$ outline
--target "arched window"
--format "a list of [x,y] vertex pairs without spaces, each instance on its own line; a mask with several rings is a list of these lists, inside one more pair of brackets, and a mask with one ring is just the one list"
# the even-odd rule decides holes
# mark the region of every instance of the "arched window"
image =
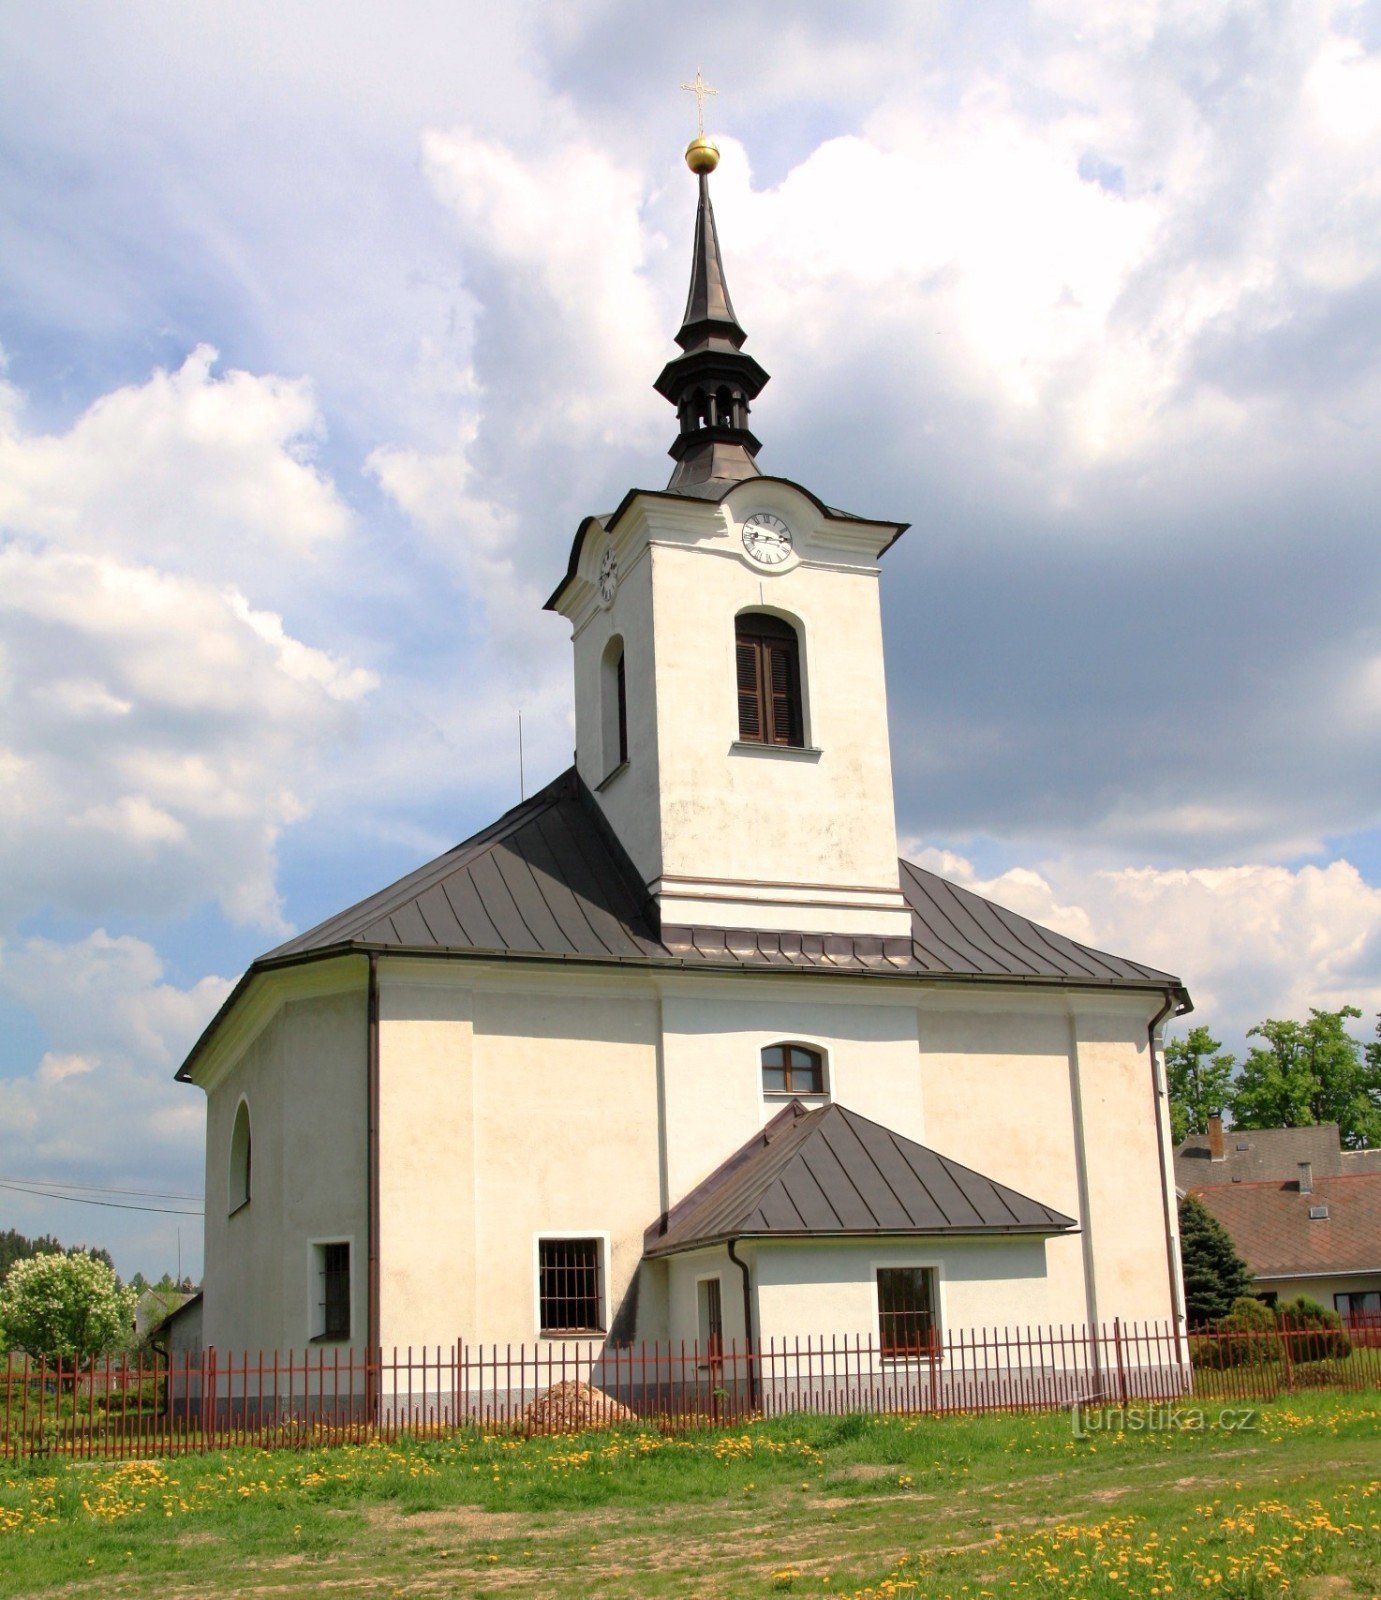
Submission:
[[248,1203],[251,1195],[251,1130],[247,1102],[241,1098],[236,1112],[230,1146],[228,1210],[232,1213]]
[[799,1044],[776,1044],[763,1048],[761,1055],[763,1091],[768,1094],[819,1095],[825,1093],[824,1060],[821,1052]]
[[770,745],[802,747],[804,743],[799,647],[796,630],[782,618],[750,611],[736,618],[736,666],[740,741]]
[[624,645],[621,637],[616,635],[607,642],[602,660],[601,681],[601,727],[604,776],[608,776],[629,760],[626,675]]

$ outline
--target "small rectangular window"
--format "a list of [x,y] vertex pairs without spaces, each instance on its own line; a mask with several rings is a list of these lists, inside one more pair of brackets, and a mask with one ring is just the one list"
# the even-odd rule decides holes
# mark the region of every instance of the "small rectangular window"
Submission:
[[575,1334],[600,1334],[604,1332],[601,1240],[597,1238],[539,1240],[539,1321],[542,1335]]
[[1353,1291],[1335,1293],[1335,1309],[1343,1317],[1365,1317],[1370,1318],[1381,1317],[1381,1291]]
[[934,1355],[938,1336],[938,1320],[936,1311],[935,1272],[933,1268],[907,1267],[877,1268],[877,1281],[881,1351],[885,1358],[901,1359]]
[[316,1299],[313,1337],[324,1340],[345,1340],[350,1338],[351,1324],[350,1246],[345,1242],[322,1243],[315,1247],[317,1270]]

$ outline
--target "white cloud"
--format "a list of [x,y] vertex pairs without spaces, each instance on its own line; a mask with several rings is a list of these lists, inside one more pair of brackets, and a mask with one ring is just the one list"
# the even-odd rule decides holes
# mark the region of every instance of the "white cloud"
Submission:
[[330,483],[299,457],[320,425],[307,386],[240,373],[212,377],[210,352],[202,349],[177,370],[106,395],[63,434],[25,434],[13,392],[0,445],[0,638],[0,882],[0,928],[44,907],[97,917],[134,911],[175,914],[214,900],[234,919],[282,929],[274,851],[281,828],[305,815],[315,756],[349,731],[351,710],[378,682],[373,673],[291,636],[278,613],[255,608],[238,588],[221,585],[219,572],[274,571],[273,586],[291,590],[295,564],[346,533],[350,519]]
[[911,854],[918,863],[1077,940],[1178,974],[1190,988],[1201,1021],[1236,1040],[1266,1015],[1303,1017],[1309,1006],[1359,1005],[1367,1015],[1381,1011],[1381,888],[1370,884],[1345,860],[1293,869],[1265,864],[1191,870],[1099,869],[1067,859],[981,878],[967,859],[949,852],[921,849]]
[[236,371],[214,376],[215,350],[202,344],[173,372],[158,370],[144,383],[127,385],[102,396],[63,434],[26,434],[18,427],[21,410],[12,393],[7,426],[0,433],[0,527],[68,549],[210,576],[265,570],[285,555],[302,556],[342,538],[351,524],[348,510],[310,457],[323,427],[309,383]]
[[[185,989],[168,982],[159,955],[145,940],[98,931],[72,944],[37,937],[0,947],[0,995],[27,1008],[51,1043],[31,1073],[0,1079],[0,1171],[13,1177],[200,1193],[205,1096],[171,1078],[174,1068],[229,991],[229,982],[209,976]],[[30,1214],[68,1240],[94,1237],[113,1246],[126,1273],[149,1260],[135,1248],[143,1238],[156,1238],[163,1251],[171,1241],[171,1219],[113,1211],[100,1212],[12,1194],[6,1204],[23,1223]],[[193,1218],[182,1222],[187,1264],[197,1271],[201,1225]]]

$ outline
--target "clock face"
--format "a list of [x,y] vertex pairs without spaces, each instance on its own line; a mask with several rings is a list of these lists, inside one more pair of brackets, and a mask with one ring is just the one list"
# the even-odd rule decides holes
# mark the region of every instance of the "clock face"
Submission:
[[742,542],[747,553],[755,560],[766,565],[775,565],[785,561],[792,552],[793,544],[791,531],[782,519],[769,513],[757,512],[746,518],[742,530]]
[[617,559],[612,548],[607,548],[601,559],[598,580],[600,598],[605,606],[611,604],[614,597],[618,579]]

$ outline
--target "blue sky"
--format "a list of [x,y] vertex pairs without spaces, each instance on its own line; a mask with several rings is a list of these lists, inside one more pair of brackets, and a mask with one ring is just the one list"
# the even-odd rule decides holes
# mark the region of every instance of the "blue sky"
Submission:
[[[533,782],[567,764],[572,738],[565,629],[540,611],[580,517],[667,477],[672,414],[652,392],[684,296],[694,189],[679,159],[694,113],[678,86],[702,66],[724,155],[714,190],[735,304],[772,382],[754,411],[765,466],[853,509],[914,524],[883,568],[899,827],[913,855],[1045,922],[1184,974],[1206,1021],[1234,1045],[1259,1017],[1348,1001],[1381,1010],[1381,450],[1381,8],[1376,4],[743,5],[718,13],[709,44],[694,12],[646,4],[53,4],[6,8],[0,75],[0,350],[0,1175],[193,1193],[201,1186],[201,1097],[170,1079],[188,1044],[252,956],[472,831],[516,799],[518,711]],[[198,1262],[194,1223],[5,1194],[7,1223],[111,1244],[126,1271]]]

